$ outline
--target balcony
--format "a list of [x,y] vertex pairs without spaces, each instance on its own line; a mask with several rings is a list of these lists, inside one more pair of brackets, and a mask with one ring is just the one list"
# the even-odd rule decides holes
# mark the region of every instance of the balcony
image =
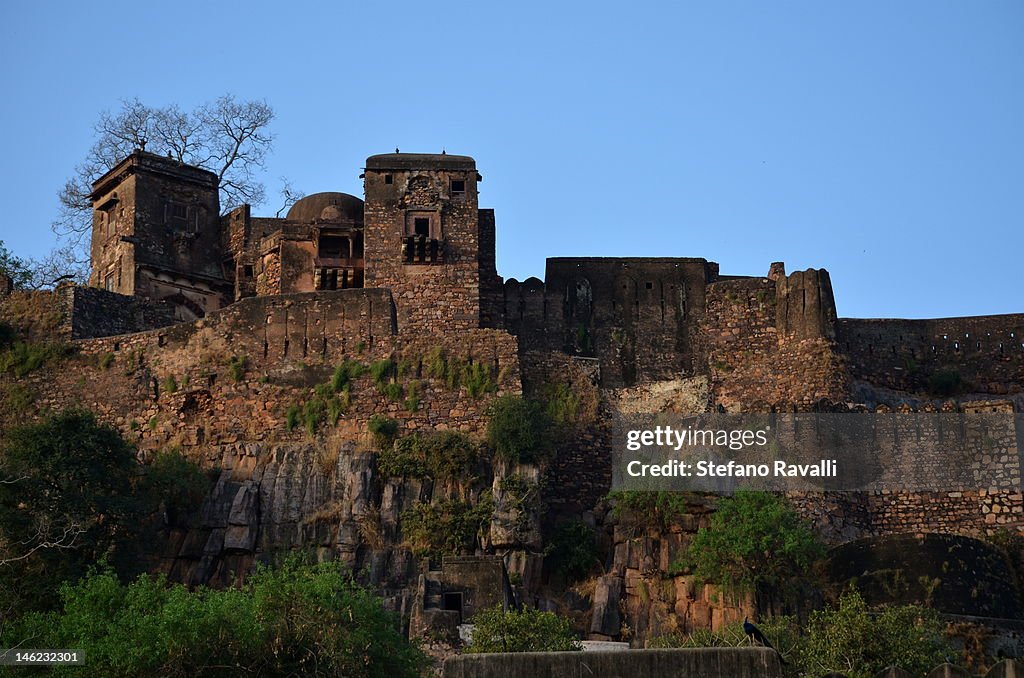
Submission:
[[404,238],[402,245],[402,253],[404,264],[437,264],[443,261],[441,241],[422,235],[411,235]]

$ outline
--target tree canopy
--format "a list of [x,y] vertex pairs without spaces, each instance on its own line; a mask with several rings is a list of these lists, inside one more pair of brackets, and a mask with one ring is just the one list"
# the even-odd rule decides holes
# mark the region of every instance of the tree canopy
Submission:
[[60,213],[52,228],[67,244],[50,257],[52,274],[73,263],[88,264],[88,242],[91,229],[91,205],[88,198],[92,183],[136,149],[142,149],[212,171],[218,177],[222,210],[227,210],[244,203],[262,204],[266,191],[258,176],[272,147],[273,135],[268,131],[275,112],[265,101],[255,100],[241,101],[230,94],[187,111],[174,104],[155,108],[136,99],[122,101],[120,110],[103,112],[94,126],[95,142],[59,193]]
[[115,429],[98,423],[90,412],[67,411],[49,416],[39,422],[9,429],[0,448],[0,598],[18,602],[25,607],[46,608],[53,605],[61,582],[76,580],[98,561],[106,561],[123,574],[135,574],[145,565],[138,552],[149,544],[142,536],[161,528],[147,530],[162,507],[164,514],[186,514],[195,509],[208,488],[207,480],[197,466],[172,452],[159,453],[145,475],[135,456],[135,450]]
[[765,492],[742,491],[721,500],[707,527],[698,531],[680,564],[689,568],[700,578],[740,591],[752,592],[763,586],[786,589],[807,575],[812,564],[823,556],[825,549],[807,525],[802,521],[784,497]]

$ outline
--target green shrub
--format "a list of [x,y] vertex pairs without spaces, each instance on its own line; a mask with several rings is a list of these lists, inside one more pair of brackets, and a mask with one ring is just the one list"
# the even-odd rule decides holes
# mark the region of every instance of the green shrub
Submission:
[[297,404],[292,404],[287,408],[286,415],[286,427],[288,431],[294,430],[298,423],[301,409]]
[[494,401],[489,410],[490,418],[487,431],[487,440],[498,458],[510,463],[534,463],[547,458],[550,454],[553,443],[551,422],[543,408],[539,403],[513,395],[505,395]]
[[35,395],[31,389],[23,384],[17,383],[0,383],[0,413],[21,422],[35,400]]
[[415,434],[397,439],[392,446],[381,451],[378,455],[378,469],[384,477],[405,477],[420,478],[429,476],[435,479],[460,478],[470,475],[480,455],[480,445],[464,434],[453,431],[441,431],[427,435]]
[[890,666],[898,666],[913,675],[923,675],[955,653],[944,637],[945,624],[934,609],[910,605],[884,608],[875,612],[870,611],[861,596],[855,592],[848,592],[841,597],[837,607],[813,612],[809,620],[799,662],[807,675],[822,675],[829,672],[841,672],[852,678],[870,678]]
[[420,436],[418,434],[397,439],[392,446],[381,451],[377,456],[377,467],[380,474],[385,478],[396,477],[421,478],[427,476],[429,472]]
[[388,358],[374,362],[370,365],[369,369],[373,382],[379,389],[383,389],[384,385],[389,381],[394,373],[395,365],[394,361]]
[[[708,629],[701,629],[689,634],[670,634],[652,638],[648,643],[649,648],[689,648],[712,647],[749,647],[750,641],[743,629],[742,622],[737,621],[715,631]],[[784,616],[780,616],[759,620],[755,623],[787,663],[784,667],[784,675],[789,676],[802,675],[798,667],[802,657],[802,640],[799,626],[794,618]]]
[[421,391],[422,387],[420,382],[416,380],[409,382],[406,394],[406,398],[404,404],[404,409],[411,413],[418,410],[422,399]]
[[533,609],[524,609],[520,612],[513,610],[506,611],[499,605],[479,612],[471,619],[474,626],[472,641],[463,651],[469,653],[577,651],[583,649],[573,632],[570,620],[550,612],[543,612]]
[[388,383],[383,386],[382,392],[389,401],[396,402],[403,400],[404,390],[401,384],[392,382],[394,383]]
[[347,360],[336,367],[332,376],[331,387],[334,392],[340,392],[350,388],[350,385],[353,380],[363,375],[367,369],[365,365],[356,361]]
[[343,391],[341,397],[332,397],[326,400],[327,416],[328,420],[332,425],[336,425],[349,406],[348,397],[348,391]]
[[209,488],[209,482],[206,475],[198,465],[184,456],[178,448],[158,451],[147,466],[142,494],[154,502],[154,509],[162,503],[170,524],[174,524],[198,509]]
[[73,647],[85,650],[90,675],[116,676],[331,675],[365,678],[384,676],[415,678],[426,667],[425,655],[403,638],[397,618],[383,609],[380,599],[358,585],[337,563],[305,564],[293,557],[276,569],[258,568],[242,587],[217,590],[170,585],[162,578],[141,577],[124,587],[111,572],[96,572],[77,585],[61,589],[63,603],[60,612],[28,615],[18,624],[5,629],[2,641],[16,647],[29,640],[54,647]]
[[792,588],[809,575],[810,567],[824,555],[824,547],[809,528],[799,517],[784,497],[765,492],[738,491],[734,496],[721,498],[707,528],[700,529],[677,565],[691,570],[699,579],[722,585],[727,590],[754,592],[765,586],[780,590]]
[[482,495],[476,504],[458,501],[444,501],[436,503],[418,503],[401,514],[401,528],[405,543],[417,557],[429,557],[432,563],[439,563],[444,555],[463,555],[473,553],[480,533],[488,528],[493,511],[493,502],[489,495]]
[[247,356],[232,356],[228,362],[228,371],[229,375],[235,382],[239,382],[244,378],[247,371],[249,362]]
[[426,375],[432,378],[442,380],[446,380],[448,375],[448,363],[444,349],[439,346],[435,346],[428,354],[426,362]]
[[23,377],[29,373],[47,365],[53,365],[74,353],[74,347],[58,342],[18,342],[14,343],[0,354],[0,373],[12,372],[16,377]]
[[549,540],[549,554],[546,560],[552,571],[562,576],[569,583],[583,579],[601,567],[598,551],[595,530],[580,520],[572,520],[557,527]]
[[619,520],[629,522],[634,525],[664,529],[673,524],[693,509],[693,495],[685,492],[632,490],[612,492],[608,496],[614,503],[612,511]]
[[485,364],[480,362],[468,363],[462,366],[461,382],[470,397],[476,399],[487,393],[492,393],[497,390],[497,386],[494,380],[491,366]]
[[115,360],[115,354],[112,352],[106,352],[99,358],[98,363],[98,367],[103,370],[109,369]]
[[481,455],[481,448],[479,444],[467,435],[456,431],[440,431],[427,436],[424,440],[429,467],[434,477],[439,479],[444,478],[450,479],[470,476]]
[[315,434],[319,426],[327,416],[327,407],[325,401],[320,398],[315,397],[306,402],[302,410],[302,420],[307,433],[311,436]]
[[83,411],[67,411],[46,417],[37,423],[11,427],[0,440],[0,477],[8,482],[0,483],[0,561],[8,561],[0,569],[0,598],[19,611],[53,605],[61,581],[78,579],[101,556],[126,573],[138,566],[136,547],[139,527],[152,508],[147,494],[137,492],[136,483],[139,471],[134,449],[115,429],[97,422],[93,414]]
[[175,393],[178,389],[178,384],[176,378],[172,375],[168,375],[162,382],[161,386],[163,390],[167,393],[171,394]]
[[382,438],[391,438],[398,432],[398,422],[381,414],[374,414],[369,419],[367,425],[369,432]]

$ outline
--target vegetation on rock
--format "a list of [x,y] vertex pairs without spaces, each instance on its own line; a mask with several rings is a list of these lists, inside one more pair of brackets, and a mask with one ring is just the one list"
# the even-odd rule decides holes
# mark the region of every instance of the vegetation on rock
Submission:
[[474,626],[472,642],[463,650],[468,653],[509,652],[546,652],[583,650],[573,631],[569,619],[552,613],[527,608],[521,611],[505,610],[499,605],[478,612],[472,619]]
[[700,529],[677,566],[688,569],[700,579],[721,585],[728,590],[753,592],[767,588],[773,590],[791,590],[808,575],[812,565],[824,555],[824,547],[784,497],[767,492],[739,491],[734,495],[720,500],[707,528]]

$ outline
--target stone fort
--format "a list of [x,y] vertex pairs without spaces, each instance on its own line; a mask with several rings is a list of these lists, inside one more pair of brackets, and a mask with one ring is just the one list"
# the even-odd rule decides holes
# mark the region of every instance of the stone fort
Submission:
[[[526,596],[551,583],[543,561],[543,519],[534,514],[526,531],[502,502],[502,478],[514,474],[537,480],[550,521],[581,519],[598,531],[607,561],[591,608],[593,637],[618,638],[626,624],[638,638],[664,628],[664,614],[683,619],[680,629],[713,627],[743,614],[685,581],[644,596],[638,582],[661,576],[711,509],[698,503],[685,527],[626,534],[607,511],[610,469],[608,418],[613,411],[750,412],[875,411],[1020,412],[1024,382],[1024,315],[916,320],[839,319],[827,270],[790,271],[773,262],[762,275],[723,275],[717,263],[700,258],[551,258],[543,279],[502,279],[495,266],[495,211],[478,206],[479,171],[471,156],[392,153],[366,158],[363,199],[343,193],[318,193],[298,200],[283,218],[255,217],[247,204],[222,214],[215,174],[137,150],[93,184],[92,272],[88,286],[65,285],[52,293],[8,293],[0,305],[0,317],[31,332],[44,315],[53,321],[46,331],[74,343],[79,352],[53,376],[38,372],[25,378],[39,408],[89,407],[135,442],[143,455],[172,444],[219,473],[197,524],[167,526],[166,547],[155,566],[188,583],[222,583],[276,549],[301,547],[352,563],[380,588],[392,607],[422,622],[426,610],[465,612],[489,596],[465,583],[466,553],[438,572],[420,564],[402,539],[402,514],[418,504],[470,500],[492,491],[496,513],[473,548],[492,580],[495,554]],[[495,467],[478,478],[437,480],[380,477],[365,426],[372,415],[387,414],[408,434],[446,428],[482,435],[490,401],[508,392],[542,400],[561,387],[583,403],[580,429],[542,469]],[[795,496],[794,501],[831,545],[888,535],[933,534],[976,536],[1024,527],[1016,450],[1002,461],[1016,484],[993,491]],[[287,425],[289,407],[310,402],[316,386],[341,362],[389,360],[398,364],[388,393],[357,378],[348,410],[330,426],[317,421],[306,430]],[[439,379],[429,364],[439,355],[488,375],[484,392]],[[432,587],[465,595],[455,608],[431,600]]]

